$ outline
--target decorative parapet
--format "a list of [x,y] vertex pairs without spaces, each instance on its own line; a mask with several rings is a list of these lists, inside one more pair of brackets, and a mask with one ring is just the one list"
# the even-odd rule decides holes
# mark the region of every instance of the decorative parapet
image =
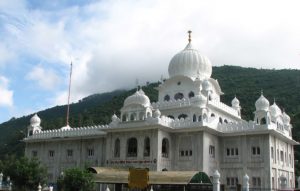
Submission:
[[111,123],[108,128],[131,128],[147,126],[152,125],[160,125],[166,127],[173,128],[171,129],[190,128],[199,128],[203,126],[208,126],[211,128],[216,129],[216,128],[218,124],[218,118],[213,118],[212,120],[206,121],[195,122],[191,120],[193,119],[188,118],[174,119],[164,116],[160,116],[162,117],[149,117],[144,120],[140,120],[124,122],[116,123]]
[[260,129],[265,129],[266,125],[258,125],[256,124],[252,121],[249,122],[245,121],[239,121],[241,122],[233,123],[228,123],[218,124],[217,130],[221,132],[228,133],[237,132],[253,130]]
[[232,115],[240,118],[238,114],[238,111],[223,103],[219,101],[213,100],[209,101],[208,100],[208,105],[210,105],[214,106],[214,107],[226,112]]
[[288,137],[291,137],[287,131],[283,131],[277,128],[276,124],[262,125],[257,124],[252,121],[242,121],[234,123],[218,123],[218,119],[214,118],[213,120],[207,121],[193,122],[190,118],[182,119],[175,119],[175,120],[165,116],[159,117],[149,117],[144,120],[140,120],[127,122],[118,122],[110,123],[110,125],[103,125],[84,127],[75,128],[67,129],[63,129],[47,130],[39,132],[25,138],[24,140],[44,139],[59,138],[78,137],[87,136],[104,135],[106,134],[105,130],[113,128],[131,128],[155,125],[159,125],[173,129],[190,128],[195,128],[208,127],[216,130],[223,133],[228,133],[241,132],[271,129],[275,130]]
[[[163,109],[172,109],[182,107],[188,107],[192,105],[192,103],[191,99],[185,99],[185,98],[181,100],[174,100],[159,102],[153,102],[151,106],[155,109],[165,110]],[[238,111],[223,103],[219,101],[213,100],[212,101],[208,101],[208,105],[210,105],[220,110],[228,113],[239,118],[241,117],[238,115]]]
[[100,135],[104,135],[105,133],[102,129],[110,127],[107,125],[100,125],[98,126],[92,126],[75,128],[67,129],[61,129],[47,130],[39,132],[25,138],[25,140],[40,139],[56,138],[71,137],[87,136]]
[[243,132],[248,131],[254,131],[270,129],[275,130],[280,133],[288,137],[291,137],[288,131],[280,130],[282,129],[277,128],[277,125],[272,123],[267,125],[268,124],[261,125],[256,123],[252,121],[246,122],[248,121],[241,121],[236,123],[232,123],[224,124],[226,123],[220,124],[218,124],[217,129],[219,131],[225,133]]
[[184,99],[186,98],[179,100],[175,100],[174,102],[174,100],[159,102],[154,102],[152,103],[152,107],[155,109],[161,109],[159,110],[166,109],[171,109],[180,107],[184,107],[191,106],[191,104],[190,99]]

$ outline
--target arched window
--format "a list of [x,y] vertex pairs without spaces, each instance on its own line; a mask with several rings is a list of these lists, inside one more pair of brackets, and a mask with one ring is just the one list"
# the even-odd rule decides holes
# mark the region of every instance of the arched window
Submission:
[[221,117],[220,116],[219,119],[219,123],[221,123],[222,125],[223,121]]
[[202,117],[203,116],[199,115],[198,120],[198,122],[201,122],[202,121]]
[[135,138],[130,138],[129,140],[128,138],[127,145],[127,157],[137,157],[137,145],[138,147],[137,143],[137,139]]
[[193,91],[192,91],[188,94],[189,98],[191,98],[195,96]]
[[164,138],[162,141],[162,157],[167,158],[168,158],[169,152],[169,142],[167,138]]
[[151,117],[151,113],[149,112],[147,112],[147,117]]
[[209,95],[209,101],[213,100],[212,99],[211,95]]
[[211,113],[211,117],[215,117],[215,114],[213,113]]
[[127,121],[126,116],[126,114],[123,114],[122,117],[122,121]]
[[33,131],[31,129],[29,132],[29,136],[32,136],[33,135]]
[[130,120],[132,121],[136,120],[136,114],[134,113],[133,112],[130,116]]
[[204,120],[202,121],[207,121],[207,115],[208,114],[204,113],[202,119]]
[[144,120],[145,116],[145,113],[144,112],[140,112],[139,115],[139,120]]
[[180,114],[178,117],[178,119],[182,119],[181,118],[185,119],[187,116],[186,114]]
[[114,151],[114,157],[120,157],[120,140],[118,138],[115,140]]
[[228,122],[226,118],[224,121],[224,123],[226,123],[227,125]]
[[170,115],[168,115],[168,117],[174,119],[174,116]]
[[148,137],[146,137],[144,141],[144,156],[146,157],[150,156],[150,138]]
[[180,100],[184,98],[184,95],[183,94],[179,92],[180,93],[176,93],[174,97],[175,100]]
[[260,122],[261,125],[267,124],[266,119],[265,117],[261,119]]
[[169,101],[170,100],[170,96],[169,95],[165,95],[164,97],[164,101]]
[[196,122],[197,121],[197,117],[194,113],[193,118],[193,122]]

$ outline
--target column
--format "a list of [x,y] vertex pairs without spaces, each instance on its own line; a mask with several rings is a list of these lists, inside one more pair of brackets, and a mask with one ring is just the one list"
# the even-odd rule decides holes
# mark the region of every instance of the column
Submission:
[[42,189],[42,187],[39,183],[38,187],[38,191],[41,191]]
[[249,191],[249,178],[247,174],[245,174],[245,176],[243,178],[243,189],[242,187],[243,191]]
[[0,176],[0,188],[2,188],[3,177],[3,173],[1,171]]
[[220,178],[220,172],[219,174],[218,170],[216,170],[213,175],[213,191],[220,191],[220,180],[219,182]]
[[10,181],[8,190],[12,190],[12,183]]
[[150,190],[150,191],[154,191],[153,188],[152,184]]
[[283,176],[285,175],[281,175],[280,178],[280,185],[281,189],[286,189],[287,187],[287,181],[286,177]]

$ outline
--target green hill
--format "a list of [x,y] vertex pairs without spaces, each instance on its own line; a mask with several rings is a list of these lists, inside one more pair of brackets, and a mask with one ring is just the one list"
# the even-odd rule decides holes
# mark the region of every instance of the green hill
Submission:
[[[32,115],[24,116],[17,119],[13,118],[6,122],[0,124],[0,159],[4,157],[4,155],[8,154],[14,154],[18,156],[22,155],[24,150],[24,145],[21,141],[27,132],[27,127],[29,124],[30,119]],[[97,106],[109,101],[114,97],[127,92],[124,90],[119,90],[111,92],[99,94],[95,94],[82,99],[78,102],[70,105],[71,125],[76,125],[77,126],[89,124],[90,119],[86,113],[91,110]],[[59,128],[65,125],[66,121],[65,117],[66,115],[66,106],[58,106],[37,112],[42,120],[42,125],[43,129],[50,129]]]
[[[232,98],[236,95],[240,101],[243,118],[249,120],[253,120],[253,112],[255,108],[254,104],[260,95],[262,89],[265,97],[273,104],[273,99],[276,99],[276,103],[290,115],[292,120],[294,137],[298,142],[300,139],[300,70],[274,70],[247,68],[232,66],[213,67],[213,78],[217,79],[224,93],[221,100],[231,106]],[[119,114],[119,110],[122,106],[124,99],[128,96],[134,93],[135,89],[127,91],[123,90],[100,94],[92,95],[81,100],[77,103],[71,104],[70,109],[70,125],[73,127],[109,123],[113,113]],[[24,144],[20,141],[26,132],[26,128],[29,123],[30,116],[25,116],[17,119],[12,119],[4,123],[0,124],[0,159],[6,154],[15,154],[19,156],[23,154]],[[44,129],[48,129],[59,128],[65,125],[65,120],[66,106],[57,106],[37,113],[42,118],[42,125]],[[157,90],[153,89],[159,84],[157,83],[152,83],[142,88],[149,97],[152,102],[157,101]],[[298,145],[295,150],[296,159],[300,162],[300,149]]]

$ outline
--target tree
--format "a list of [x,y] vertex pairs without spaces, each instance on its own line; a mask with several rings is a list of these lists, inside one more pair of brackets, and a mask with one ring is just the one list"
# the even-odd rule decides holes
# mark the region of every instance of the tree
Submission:
[[92,179],[93,177],[91,173],[86,170],[83,170],[79,168],[70,168],[72,169],[68,169],[63,173],[62,177],[59,178],[57,183],[58,185],[59,190],[68,191],[89,191],[93,190],[94,186],[94,183]]
[[22,191],[37,190],[37,188],[39,184],[43,185],[46,181],[46,168],[42,166],[40,162],[37,159],[33,158],[31,159],[24,157],[17,159],[13,156],[7,156],[0,164],[1,164],[1,168],[5,176],[10,176],[11,182],[12,180],[14,190]]

